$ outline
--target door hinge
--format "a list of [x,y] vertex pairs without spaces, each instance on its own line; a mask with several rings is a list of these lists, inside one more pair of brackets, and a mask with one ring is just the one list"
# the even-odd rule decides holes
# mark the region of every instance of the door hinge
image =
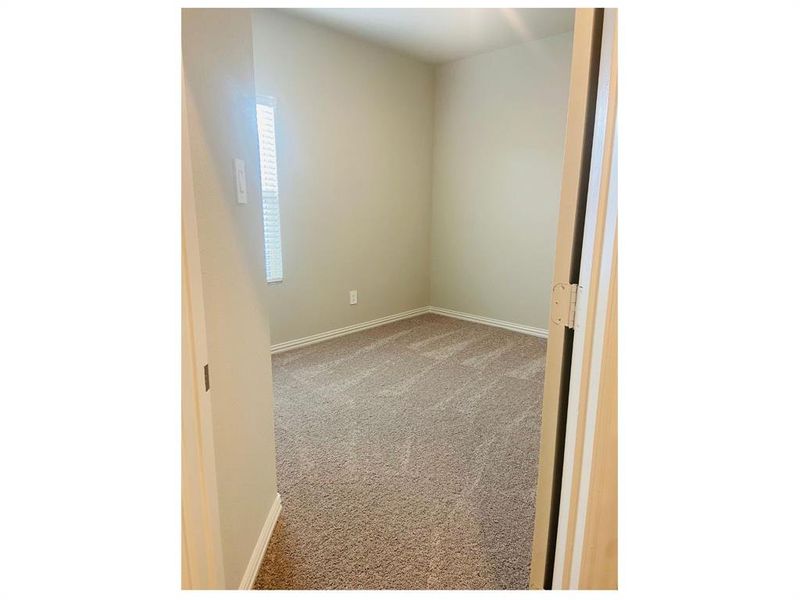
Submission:
[[555,324],[574,329],[574,325],[578,288],[578,284],[557,283],[553,286],[551,312],[551,319]]
[[210,386],[209,365],[207,364],[205,365],[204,366],[204,376],[205,390],[206,392],[210,390]]

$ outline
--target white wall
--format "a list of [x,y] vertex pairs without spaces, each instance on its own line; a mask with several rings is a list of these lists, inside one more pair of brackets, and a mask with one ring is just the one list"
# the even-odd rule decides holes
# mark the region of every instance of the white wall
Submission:
[[545,329],[547,328],[566,120],[572,36],[571,32],[445,64],[437,68],[434,152],[434,176],[431,243],[431,305]]
[[[242,9],[183,9],[183,56],[186,85],[188,126],[197,215],[211,385],[211,397],[221,533],[226,586],[237,589],[277,492],[273,425],[270,344],[263,247],[250,11]],[[249,203],[243,206],[236,203],[233,169],[234,156],[246,160]]]
[[[284,282],[269,285],[270,317],[273,343],[279,343],[424,306],[429,303],[429,262],[434,73],[431,66],[387,49],[271,9],[253,10],[253,36],[256,88],[259,94],[277,98],[276,123],[284,270]],[[359,304],[350,307],[348,291],[358,288]]]

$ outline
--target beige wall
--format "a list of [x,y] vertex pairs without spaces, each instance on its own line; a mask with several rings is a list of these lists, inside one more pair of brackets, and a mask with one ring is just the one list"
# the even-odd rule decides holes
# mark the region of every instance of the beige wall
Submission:
[[[397,53],[271,9],[253,10],[253,42],[257,92],[277,99],[276,123],[284,266],[284,282],[269,285],[270,317],[273,343],[278,343],[429,305],[429,259],[434,68]],[[358,305],[349,305],[348,291],[358,289]]]
[[440,66],[437,70],[431,263],[431,305],[544,329],[546,330],[552,277],[569,84],[572,32],[471,57]]
[[[227,588],[238,586],[276,493],[269,344],[298,338],[430,304],[539,327],[546,327],[568,84],[570,34],[466,59],[440,67],[436,81],[432,66],[269,9],[247,10],[183,9],[183,53],[207,330],[221,534]],[[256,92],[276,97],[285,281],[267,286],[265,279],[255,109]],[[237,205],[232,168],[235,156],[246,160],[249,204]],[[359,289],[359,305],[348,305],[348,290]]]
[[[211,397],[221,531],[226,587],[238,587],[270,508],[277,495],[272,407],[270,344],[264,262],[256,127],[250,11],[242,10],[184,9],[182,34],[190,146],[195,192],[211,383]],[[249,203],[243,206],[236,203],[233,173],[234,156],[246,160]]]

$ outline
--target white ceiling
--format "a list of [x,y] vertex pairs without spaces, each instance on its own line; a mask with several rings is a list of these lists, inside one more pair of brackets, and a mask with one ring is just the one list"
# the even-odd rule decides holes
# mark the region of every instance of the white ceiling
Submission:
[[429,63],[442,63],[531,40],[542,38],[573,30],[574,9],[556,8],[310,8],[286,8],[290,13],[404,52]]

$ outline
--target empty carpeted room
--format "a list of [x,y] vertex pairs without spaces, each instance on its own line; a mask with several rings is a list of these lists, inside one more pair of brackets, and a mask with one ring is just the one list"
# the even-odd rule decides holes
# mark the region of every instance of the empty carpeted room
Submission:
[[[194,568],[191,507],[184,506],[184,587],[259,589],[527,589],[532,586],[532,543],[537,509],[544,392],[564,166],[576,20],[574,9],[519,8],[509,9],[258,8],[252,9],[184,9],[182,20],[185,329],[193,332],[183,349],[195,362],[199,403],[191,415],[200,445],[196,479],[184,474],[184,499],[191,483],[205,499],[195,510],[205,553]],[[556,523],[547,487],[547,521]],[[599,35],[596,15],[585,28]]]

